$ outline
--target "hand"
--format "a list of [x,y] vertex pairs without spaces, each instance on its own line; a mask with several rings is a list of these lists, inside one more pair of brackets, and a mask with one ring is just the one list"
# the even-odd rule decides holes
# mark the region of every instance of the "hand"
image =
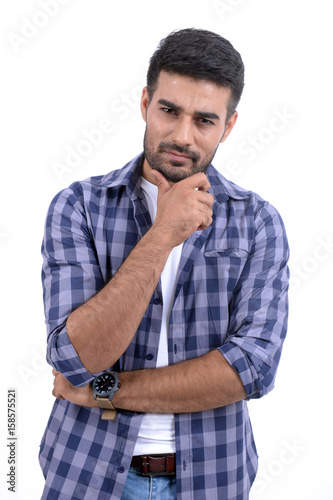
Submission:
[[92,407],[99,407],[93,397],[93,392],[90,384],[84,387],[76,387],[71,384],[61,373],[53,369],[52,372],[55,377],[54,382],[54,387],[52,393],[56,398],[69,401],[73,403],[81,406]]
[[162,238],[167,238],[168,243],[173,247],[178,246],[197,230],[202,230],[207,228],[212,222],[212,218],[213,212],[211,208],[214,201],[213,196],[207,192],[210,186],[208,179],[204,173],[197,173],[171,186],[162,174],[156,170],[152,170],[151,175],[153,176],[158,187],[158,192],[157,215],[153,227],[160,232]]

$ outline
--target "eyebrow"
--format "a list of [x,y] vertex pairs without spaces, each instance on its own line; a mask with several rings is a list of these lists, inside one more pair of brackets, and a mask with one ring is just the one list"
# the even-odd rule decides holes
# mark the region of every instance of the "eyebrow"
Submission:
[[[197,111],[196,110],[195,115],[202,118],[207,118],[213,120],[220,120],[220,117],[215,113],[210,112],[206,111]],[[162,105],[173,109],[177,111],[182,111],[183,108],[180,106],[175,104],[170,101],[163,99],[161,99],[157,102]]]

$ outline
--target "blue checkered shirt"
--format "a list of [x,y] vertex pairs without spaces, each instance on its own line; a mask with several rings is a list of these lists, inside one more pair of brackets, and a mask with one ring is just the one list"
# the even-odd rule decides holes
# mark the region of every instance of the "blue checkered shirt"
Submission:
[[[214,199],[212,224],[203,231],[197,231],[184,242],[178,273],[176,289],[169,325],[169,365],[201,356],[217,348],[241,377],[248,399],[261,397],[272,390],[287,326],[288,246],[283,224],[277,211],[260,197],[229,182],[211,164],[207,171]],[[47,329],[47,361],[75,386],[85,386],[97,375],[88,372],[75,351],[66,331],[66,320],[71,312],[99,291],[112,278],[135,245],[152,225],[144,195],[140,188],[142,153],[120,170],[73,184],[55,197],[48,212],[42,250],[44,262],[42,275]],[[63,400],[56,400],[41,443],[39,459],[46,480],[42,500],[92,500],[120,499],[129,468],[141,421],[143,415],[132,412],[118,412],[115,421],[103,421],[100,408],[81,407]],[[246,400],[223,407],[198,413],[175,415],[177,498],[181,500],[246,500],[257,471],[257,455]],[[154,368],[156,363],[163,304],[163,299],[159,282],[133,340],[127,350],[112,369],[119,371]],[[198,397],[205,390],[197,379]]]

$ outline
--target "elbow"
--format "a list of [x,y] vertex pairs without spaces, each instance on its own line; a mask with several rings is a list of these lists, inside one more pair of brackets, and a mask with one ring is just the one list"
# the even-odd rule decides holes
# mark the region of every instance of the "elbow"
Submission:
[[261,376],[259,373],[256,378],[253,379],[252,383],[248,383],[245,388],[245,391],[247,395],[247,400],[253,399],[257,399],[261,398],[269,393],[274,387],[275,377],[268,373],[265,377]]
[[230,342],[223,346],[220,350],[232,367],[238,374],[242,382],[246,395],[246,400],[261,398],[270,392],[274,387],[275,379],[281,352],[278,350],[274,355],[270,355],[263,349],[258,348],[255,350],[252,349],[244,350],[244,343],[241,347]]
[[280,357],[278,354],[278,359],[274,358],[268,358],[265,363],[254,356],[253,355],[249,361],[251,375],[247,380],[246,386],[244,386],[247,396],[247,400],[253,399],[257,399],[261,398],[266,395],[274,389],[278,365],[278,361]]
[[94,376],[83,364],[78,355],[68,335],[67,331],[66,324],[62,324],[49,333],[47,344],[47,361],[55,370],[60,372],[63,376],[69,380],[71,384],[78,387],[87,385],[93,380]]

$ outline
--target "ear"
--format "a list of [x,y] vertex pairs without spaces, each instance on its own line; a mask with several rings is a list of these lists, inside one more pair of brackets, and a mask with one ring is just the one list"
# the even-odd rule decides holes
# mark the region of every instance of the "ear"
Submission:
[[147,87],[144,87],[142,92],[141,101],[141,112],[143,120],[146,122],[147,112],[148,105],[149,103],[149,99]]
[[226,126],[225,131],[223,137],[220,142],[221,143],[225,141],[227,139],[233,128],[236,123],[238,117],[238,113],[236,110],[231,117],[230,117]]

